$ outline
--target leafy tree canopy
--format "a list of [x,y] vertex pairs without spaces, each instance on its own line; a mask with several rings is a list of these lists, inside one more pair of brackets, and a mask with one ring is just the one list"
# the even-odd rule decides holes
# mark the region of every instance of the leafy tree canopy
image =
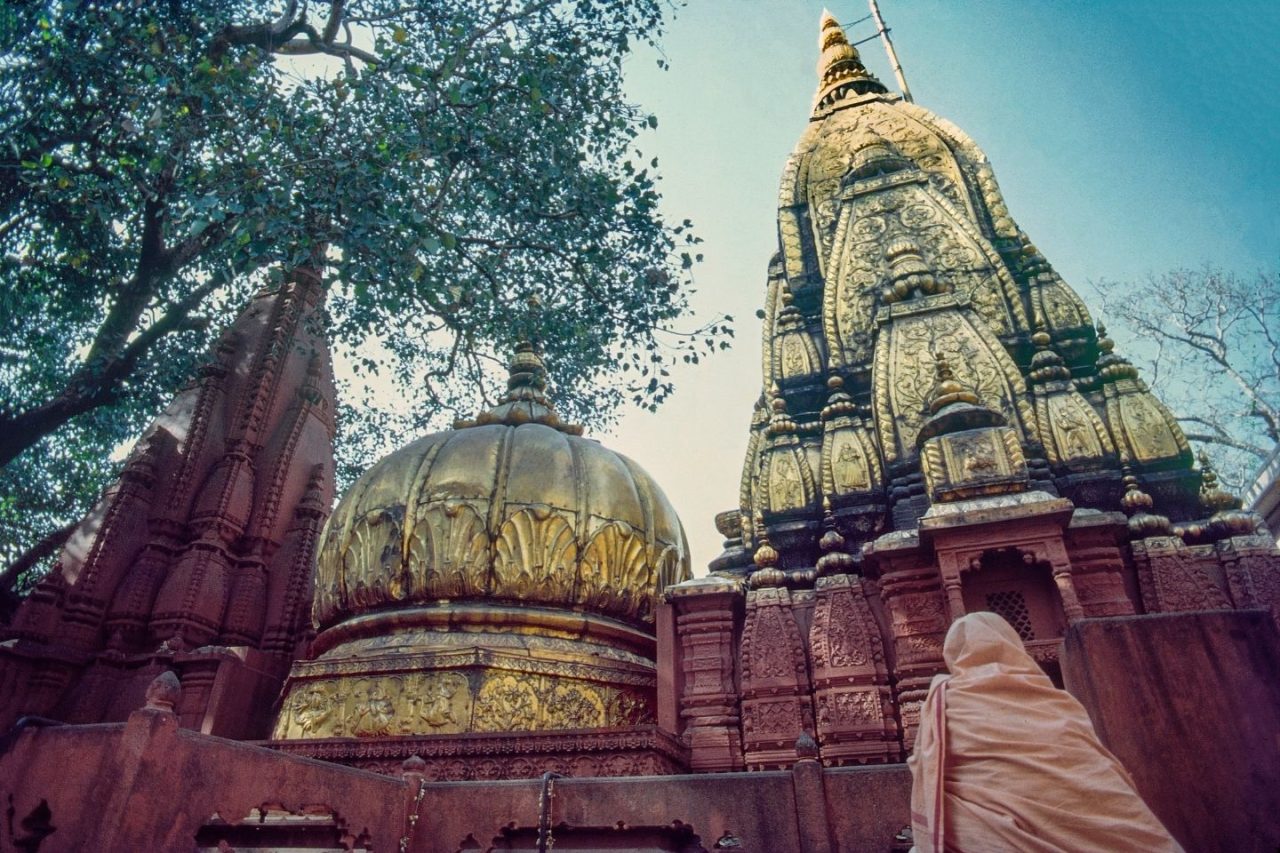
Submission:
[[[696,236],[660,213],[656,167],[635,148],[639,133],[657,122],[622,97],[622,62],[633,46],[658,36],[664,0],[342,0],[314,3],[231,0],[20,0],[0,8],[0,363],[0,548],[6,563],[80,512],[111,473],[107,455],[153,416],[263,277],[321,254],[326,260],[330,338],[358,372],[398,382],[414,406],[408,421],[419,427],[435,413],[473,411],[476,384],[517,340],[532,339],[554,355],[549,364],[566,414],[597,423],[625,400],[652,408],[672,390],[665,368],[726,345],[727,317],[679,334],[674,327],[687,315]],[[353,466],[397,419],[349,388],[344,400],[344,459]]]

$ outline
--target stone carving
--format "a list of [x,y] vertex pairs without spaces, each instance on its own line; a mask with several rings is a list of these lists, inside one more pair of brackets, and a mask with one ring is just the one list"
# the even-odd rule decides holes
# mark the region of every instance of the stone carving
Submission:
[[672,735],[648,727],[634,732],[586,731],[509,734],[505,736],[489,734],[476,738],[428,738],[299,740],[274,743],[274,747],[287,753],[352,766],[399,778],[403,775],[405,759],[418,755],[422,763],[414,769],[430,782],[537,778],[547,770],[577,777],[666,775],[687,772],[684,747]]
[[780,738],[792,740],[805,729],[798,703],[792,699],[780,701],[762,701],[743,706],[743,726],[744,736],[749,743],[761,739],[773,740]]
[[882,725],[882,711],[880,693],[875,690],[850,692],[832,692],[818,697],[818,722],[820,730],[828,730],[864,726],[869,723],[878,728]]
[[1201,560],[1184,548],[1166,549],[1161,548],[1148,550],[1150,570],[1159,610],[1163,612],[1193,610],[1229,609],[1231,604],[1225,591],[1209,577]]

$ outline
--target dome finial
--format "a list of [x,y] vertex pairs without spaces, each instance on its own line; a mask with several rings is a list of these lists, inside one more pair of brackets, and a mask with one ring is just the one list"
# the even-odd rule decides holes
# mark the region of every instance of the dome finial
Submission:
[[516,345],[513,355],[508,365],[508,392],[504,397],[504,401],[530,398],[525,394],[521,394],[521,389],[530,389],[537,394],[546,390],[546,370],[544,362],[533,344],[524,339]]
[[495,407],[478,415],[474,420],[459,420],[454,423],[455,429],[494,424],[517,426],[527,423],[541,424],[571,435],[582,435],[583,429],[580,425],[563,423],[545,392],[547,386],[546,367],[534,344],[525,339],[517,344],[508,366],[507,390]]

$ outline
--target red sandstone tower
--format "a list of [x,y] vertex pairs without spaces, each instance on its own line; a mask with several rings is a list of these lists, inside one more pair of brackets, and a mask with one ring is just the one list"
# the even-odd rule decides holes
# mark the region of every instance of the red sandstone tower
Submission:
[[310,633],[311,566],[318,534],[332,504],[334,413],[330,358],[321,323],[322,283],[305,268],[283,283],[260,291],[220,339],[198,376],[144,432],[120,476],[70,538],[56,566],[20,608],[0,650],[0,726],[28,713],[80,723],[120,720],[139,705],[148,683],[165,669],[180,673],[184,690],[178,713],[185,727],[233,737],[264,736],[279,684]]

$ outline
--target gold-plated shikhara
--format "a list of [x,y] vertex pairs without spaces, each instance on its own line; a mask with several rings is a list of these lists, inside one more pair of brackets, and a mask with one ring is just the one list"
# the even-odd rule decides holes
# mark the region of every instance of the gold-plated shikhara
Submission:
[[[741,557],[726,556],[725,570],[749,571],[749,556],[757,545],[757,516],[790,567],[816,557],[816,541],[824,528],[824,500],[846,533],[861,531],[853,549],[895,517],[893,527],[910,523],[893,505],[928,490],[919,437],[928,417],[937,356],[945,359],[957,380],[1000,418],[1000,438],[935,441],[930,454],[943,461],[966,447],[1010,447],[992,456],[992,464],[1032,465],[1034,477],[1106,479],[1105,493],[1118,498],[1121,467],[1129,463],[1138,475],[1196,480],[1188,445],[1175,420],[1095,327],[1086,307],[1012,220],[984,152],[955,125],[892,93],[869,73],[834,17],[824,13],[820,29],[819,83],[811,119],[782,175],[778,211],[778,251],[769,266],[763,337],[763,384],[744,465],[740,507]],[[787,548],[800,548],[805,558],[788,559]],[[942,489],[930,499],[967,492]]]
[[612,727],[651,721],[655,686],[653,624],[657,597],[665,587],[690,577],[688,548],[679,520],[661,490],[634,462],[582,436],[580,426],[562,423],[546,395],[546,367],[531,346],[522,345],[512,358],[507,392],[496,407],[449,430],[421,438],[380,461],[355,484],[329,519],[317,558],[314,613],[320,632],[313,647],[318,659],[294,665],[275,732],[279,739]]

